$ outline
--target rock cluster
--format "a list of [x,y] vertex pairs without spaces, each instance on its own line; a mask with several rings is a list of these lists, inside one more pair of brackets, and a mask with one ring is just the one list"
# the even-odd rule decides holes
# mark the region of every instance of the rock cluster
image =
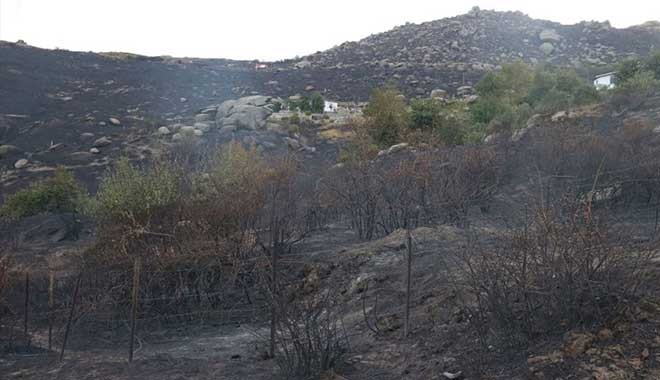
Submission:
[[[372,35],[360,41],[344,43],[331,49],[313,54],[298,60],[285,62],[287,66],[279,69],[296,72],[301,79],[295,90],[302,91],[310,86],[337,94],[339,98],[359,94],[363,99],[368,95],[368,91],[375,86],[393,82],[408,96],[428,97],[432,90],[441,89],[453,94],[459,86],[476,84],[485,71],[495,69],[504,63],[520,60],[530,63],[545,61],[562,65],[608,65],[634,54],[647,54],[651,46],[660,46],[660,29],[653,24],[625,29],[612,28],[607,22],[583,22],[572,26],[532,18],[519,12],[497,12],[475,8],[467,14],[419,24],[409,23],[386,32]],[[280,84],[289,82],[290,78],[283,79],[281,73],[277,80]]]

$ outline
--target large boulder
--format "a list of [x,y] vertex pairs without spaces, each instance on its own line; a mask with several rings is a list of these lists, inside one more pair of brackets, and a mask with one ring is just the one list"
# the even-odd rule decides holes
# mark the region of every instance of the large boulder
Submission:
[[539,33],[539,38],[541,41],[548,42],[548,41],[553,42],[558,42],[561,40],[561,36],[558,34],[556,30],[552,29],[545,29]]
[[19,159],[14,163],[14,167],[17,169],[21,169],[25,167],[29,164],[29,161],[26,159]]
[[107,137],[102,137],[94,141],[93,146],[94,147],[98,148],[107,146],[111,144],[113,142]]
[[196,122],[195,124],[194,122],[194,127],[196,130],[200,130],[201,132],[206,133],[210,131],[211,129],[211,124],[208,122]]
[[179,134],[186,136],[191,136],[195,134],[195,127],[191,126],[182,126],[179,130]]
[[165,126],[161,126],[163,127],[158,128],[157,133],[162,136],[169,135],[171,132],[169,128]]
[[253,130],[257,129],[264,128],[266,124],[266,120],[272,112],[266,108],[249,105],[240,106],[234,107],[232,114],[223,119],[222,125],[234,125],[240,128],[245,128]]
[[[259,95],[254,95],[224,102],[218,106],[215,121],[218,128],[229,130],[224,128],[230,126],[232,131],[236,129],[244,129],[253,130],[266,128],[267,122],[267,118],[273,113],[272,108],[272,98],[267,96]],[[201,127],[197,129],[203,130]]]
[[549,55],[553,53],[555,49],[555,48],[553,44],[549,42],[545,42],[539,46],[539,50],[541,50],[545,55]]

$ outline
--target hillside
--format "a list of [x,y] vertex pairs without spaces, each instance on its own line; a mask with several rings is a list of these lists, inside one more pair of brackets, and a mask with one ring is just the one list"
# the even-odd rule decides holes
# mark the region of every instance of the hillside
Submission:
[[[621,30],[598,21],[566,26],[517,13],[474,10],[465,15],[419,24],[409,24],[302,58],[275,62],[140,56],[128,53],[91,53],[38,49],[24,43],[0,43],[0,379],[128,379],[449,380],[660,379],[660,54],[649,55],[660,43],[657,21]],[[587,78],[637,54],[644,56],[612,90],[597,90]],[[516,61],[531,63],[553,63],[539,69]],[[472,87],[491,70],[483,86]]]
[[453,92],[458,86],[474,84],[487,71],[492,70],[500,64],[517,60],[533,63],[546,61],[555,64],[583,67],[595,74],[612,64],[630,56],[647,54],[656,47],[660,47],[660,33],[652,21],[642,26],[623,29],[614,28],[607,22],[583,22],[573,25],[564,25],[550,21],[533,19],[519,12],[500,12],[475,9],[466,14],[420,24],[407,24],[383,33],[375,34],[357,42],[346,42],[334,48],[305,57],[294,65],[308,68],[311,72],[324,71],[334,72],[339,80],[338,87],[330,90],[345,96],[345,90],[351,89],[358,97],[364,99],[370,86],[392,81],[409,96],[426,95],[435,87]]

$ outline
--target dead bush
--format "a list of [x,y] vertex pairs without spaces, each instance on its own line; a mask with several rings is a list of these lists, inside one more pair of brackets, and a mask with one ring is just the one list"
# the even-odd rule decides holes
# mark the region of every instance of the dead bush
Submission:
[[530,339],[545,334],[561,333],[575,327],[587,327],[604,323],[619,315],[639,297],[645,281],[644,271],[651,259],[655,241],[638,241],[631,239],[630,232],[609,225],[591,214],[588,207],[567,201],[563,207],[539,208],[529,222],[522,227],[502,233],[493,244],[473,244],[459,257],[460,281],[470,296],[465,305],[473,317],[473,321],[483,334],[494,330],[499,337]]
[[287,379],[306,379],[317,378],[326,371],[337,368],[341,363],[348,349],[348,341],[341,322],[340,303],[335,293],[331,291],[327,291],[314,297],[302,299],[294,299],[284,296],[277,297],[277,307],[278,319],[275,337],[277,342],[275,355],[275,359],[283,377]]
[[0,251],[0,318],[3,314],[4,305],[5,299],[5,295],[10,286],[10,273],[11,261],[9,255],[3,255]]
[[461,223],[465,220],[469,207],[487,203],[499,180],[500,159],[494,150],[487,148],[457,147],[450,149],[440,149],[424,152],[403,152],[378,158],[374,160],[361,160],[349,162],[333,170],[322,179],[320,194],[324,204],[335,208],[348,219],[350,225],[362,239],[371,239],[380,235],[386,235],[397,229],[436,223]]

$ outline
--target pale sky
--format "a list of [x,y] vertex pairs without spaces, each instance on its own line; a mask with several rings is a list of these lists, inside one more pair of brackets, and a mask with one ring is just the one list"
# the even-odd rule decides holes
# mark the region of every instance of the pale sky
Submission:
[[358,40],[372,34],[385,31],[408,22],[418,23],[466,13],[474,4],[484,9],[519,10],[535,18],[541,18],[568,24],[586,20],[610,21],[614,27],[625,27],[660,18],[660,0],[542,0],[395,0],[271,0],[12,0],[0,0],[0,39],[10,41],[21,39],[34,46],[84,51],[121,51],[152,55],[274,60],[301,56],[332,47],[346,41]]

